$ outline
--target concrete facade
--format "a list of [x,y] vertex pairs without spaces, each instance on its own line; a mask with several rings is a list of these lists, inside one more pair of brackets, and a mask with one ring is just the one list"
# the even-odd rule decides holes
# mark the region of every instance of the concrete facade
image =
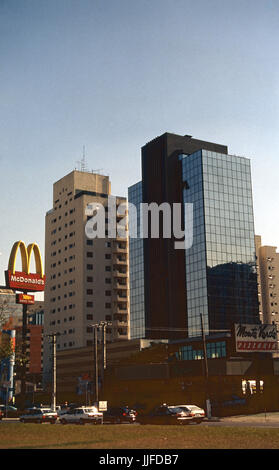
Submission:
[[257,265],[258,287],[260,316],[262,323],[270,324],[274,321],[279,326],[279,253],[276,252],[277,247],[273,246],[262,246],[261,236],[256,235],[255,239],[256,247]]
[[[128,238],[107,238],[107,232],[105,238],[90,239],[86,236],[85,229],[86,222],[93,216],[86,215],[86,209],[89,203],[99,203],[103,205],[106,211],[106,222],[108,221],[107,214],[108,198],[111,194],[111,185],[108,176],[75,170],[55,183],[53,187],[53,208],[46,214],[45,235],[45,262],[46,278],[45,301],[45,335],[55,332],[60,334],[57,341],[57,352],[69,349],[88,347],[93,345],[93,324],[103,321],[112,322],[107,328],[107,342],[129,339],[129,277]],[[44,370],[47,374],[51,369],[51,356],[50,345],[46,343],[44,358]],[[125,198],[115,197],[116,206],[126,202]],[[117,216],[117,223],[125,216]]]

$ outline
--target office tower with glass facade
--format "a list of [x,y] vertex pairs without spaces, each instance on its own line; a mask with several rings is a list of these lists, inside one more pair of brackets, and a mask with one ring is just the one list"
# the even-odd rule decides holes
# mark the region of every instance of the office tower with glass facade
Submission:
[[[144,303],[145,335],[140,337],[176,339],[199,336],[201,332],[201,317],[206,334],[230,331],[234,323],[240,322],[253,324],[259,322],[253,211],[250,162],[247,158],[228,155],[227,146],[194,139],[190,135],[182,136],[166,133],[145,145],[142,149],[142,203],[180,203],[182,208],[182,217],[185,231],[189,229],[189,221],[184,210],[185,204],[192,207],[193,221],[192,244],[185,249],[175,249],[175,237],[153,239],[149,236],[142,240],[143,249],[137,262],[137,279],[140,279],[140,271],[144,272],[144,292],[131,307],[131,320],[140,317],[135,307]],[[133,244],[130,244],[130,267],[132,270],[134,255]]]
[[205,331],[214,332],[230,331],[233,323],[259,323],[254,234],[254,222],[252,196],[250,163],[249,159],[205,150],[201,150],[189,155],[181,155],[182,171],[182,178],[184,183],[183,196],[184,203],[193,203],[193,242],[191,247],[185,251],[186,284],[187,298],[187,320],[188,336],[196,336],[200,331],[201,320],[199,315],[203,315]]

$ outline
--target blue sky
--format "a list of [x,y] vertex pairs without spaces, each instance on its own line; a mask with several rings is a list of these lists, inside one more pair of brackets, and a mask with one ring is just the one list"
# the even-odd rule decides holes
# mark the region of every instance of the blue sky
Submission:
[[88,169],[99,169],[110,175],[113,194],[127,195],[127,187],[141,178],[140,148],[149,140],[167,131],[228,145],[230,153],[251,157],[252,168],[256,233],[262,235],[264,244],[279,245],[278,203],[279,85],[278,45],[279,39],[279,4],[276,0],[5,0],[0,0],[0,157],[1,176],[0,284],[4,283],[3,272],[7,265],[11,245],[16,240],[37,241],[44,251],[44,219],[46,211],[52,207],[52,184],[75,168],[85,146]]

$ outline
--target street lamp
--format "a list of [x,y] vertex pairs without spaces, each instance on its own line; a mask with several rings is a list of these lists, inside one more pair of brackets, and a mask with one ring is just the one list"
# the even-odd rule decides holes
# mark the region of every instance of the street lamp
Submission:
[[56,354],[57,336],[61,336],[59,332],[55,332],[50,334],[46,335],[47,337],[51,338],[52,350],[52,399],[52,403],[51,407],[53,411],[56,411],[56,392],[57,388],[56,379]]
[[102,328],[102,364],[101,371],[102,385],[104,381],[104,371],[106,368],[106,327],[111,324],[111,322],[105,321],[100,321],[99,323],[91,324],[94,330],[94,353],[95,375],[95,400],[98,404],[99,398],[99,382],[98,359],[98,328]]
[[205,336],[203,322],[203,318],[201,313],[200,316],[201,324],[202,340],[203,344],[204,362],[205,385],[206,405],[207,411],[207,415],[210,420],[211,417],[211,411],[209,395],[209,389],[208,372],[208,368],[207,353]]

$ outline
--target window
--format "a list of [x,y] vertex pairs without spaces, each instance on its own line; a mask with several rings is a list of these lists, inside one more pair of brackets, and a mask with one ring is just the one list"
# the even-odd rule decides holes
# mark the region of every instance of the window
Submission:
[[91,314],[87,314],[86,319],[89,320],[93,320],[93,315]]
[[87,264],[87,270],[93,270],[93,265],[91,264]]
[[86,301],[86,306],[89,307],[93,307],[93,302],[89,301],[87,303]]
[[88,294],[86,295],[93,295],[93,289],[87,289],[86,293]]
[[93,282],[93,277],[89,276],[87,276],[87,282]]

